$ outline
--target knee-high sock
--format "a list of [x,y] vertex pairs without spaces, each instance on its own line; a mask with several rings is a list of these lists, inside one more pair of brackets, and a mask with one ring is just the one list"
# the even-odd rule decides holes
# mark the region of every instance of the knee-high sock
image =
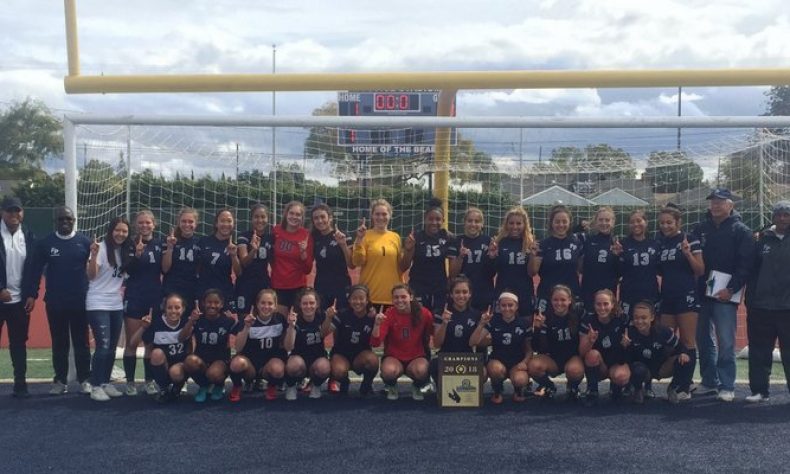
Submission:
[[123,365],[126,378],[127,382],[134,382],[135,378],[136,366],[136,355],[123,355]]
[[164,390],[170,383],[169,376],[165,365],[151,365],[149,370],[153,379],[157,384],[159,386],[160,390]]
[[599,366],[591,367],[585,366],[585,377],[587,381],[587,391],[598,393],[599,371]]
[[150,358],[145,358],[143,359],[144,371],[144,376],[146,381],[153,380],[153,375],[151,369],[151,367]]

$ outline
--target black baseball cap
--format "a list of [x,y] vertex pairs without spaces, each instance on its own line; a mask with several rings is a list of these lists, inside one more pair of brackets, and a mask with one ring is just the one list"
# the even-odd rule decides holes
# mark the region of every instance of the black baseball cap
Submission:
[[20,199],[16,197],[9,196],[4,197],[0,206],[3,211],[22,210],[22,204]]
[[711,192],[706,198],[707,200],[716,199],[725,199],[733,201],[739,198],[734,195],[731,191],[725,188],[714,188]]

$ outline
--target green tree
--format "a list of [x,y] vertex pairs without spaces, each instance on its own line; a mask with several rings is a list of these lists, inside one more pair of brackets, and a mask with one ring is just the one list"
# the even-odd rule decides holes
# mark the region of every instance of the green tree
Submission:
[[29,98],[21,102],[16,102],[0,114],[0,162],[10,165],[17,169],[27,169],[39,167],[42,161],[49,156],[61,157],[63,150],[62,126],[59,121],[42,102]]
[[582,179],[588,179],[604,177],[609,178],[636,178],[636,169],[630,154],[620,148],[616,148],[608,144],[591,144],[582,149],[571,146],[559,147],[552,150],[549,162],[538,167],[546,169],[552,168],[561,173],[572,173]]
[[790,116],[790,85],[772,86],[765,94],[767,98],[766,111],[763,115],[772,116]]
[[702,168],[688,158],[684,151],[652,151],[649,156],[646,169],[642,176],[642,180],[649,182],[653,188],[655,192],[662,193],[680,192],[701,186],[704,175]]

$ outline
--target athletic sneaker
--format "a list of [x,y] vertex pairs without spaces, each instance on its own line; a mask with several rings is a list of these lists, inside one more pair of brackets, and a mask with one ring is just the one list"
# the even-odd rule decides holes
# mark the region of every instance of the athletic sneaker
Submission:
[[123,393],[118,390],[114,385],[107,383],[109,384],[101,384],[102,389],[109,397],[114,398],[119,397],[123,395]]
[[50,395],[62,395],[68,392],[68,388],[67,385],[60,382],[54,382],[49,392]]
[[760,393],[756,393],[749,396],[745,397],[745,400],[750,403],[755,403],[768,402],[770,399],[768,395],[764,395]]
[[222,385],[216,385],[212,388],[210,397],[212,401],[218,401],[223,399],[225,394],[224,386]]
[[680,391],[676,393],[676,397],[678,402],[684,402],[689,401],[693,398],[690,392]]
[[495,393],[491,396],[490,400],[492,404],[498,405],[503,403],[503,397],[501,393]]
[[331,378],[327,384],[327,391],[330,393],[336,394],[340,392],[340,385],[336,380],[332,379]]
[[198,391],[197,392],[194,397],[194,401],[198,403],[202,403],[206,401],[208,394],[208,388],[206,387],[199,387]]
[[265,392],[265,399],[269,401],[274,401],[277,397],[277,388],[274,384],[270,384],[266,387]]
[[230,402],[239,402],[241,398],[242,386],[236,386],[234,385],[231,390],[228,398]]
[[399,396],[399,393],[397,385],[386,385],[384,388],[387,400],[393,401],[398,400]]
[[656,397],[654,390],[652,388],[646,388],[644,392],[644,397],[647,399],[655,399]]
[[160,391],[160,389],[155,381],[151,380],[145,382],[145,388],[146,394],[152,396],[158,394]]
[[423,386],[420,389],[423,394],[429,394],[434,393],[436,392],[436,388],[433,382],[431,381],[430,381]]
[[697,395],[707,395],[716,394],[719,392],[718,391],[717,387],[711,386],[707,386],[702,384],[698,384],[695,388]]
[[424,399],[424,395],[421,389],[421,387],[418,387],[414,385],[412,385],[412,399],[416,401],[423,401]]
[[109,395],[105,393],[101,386],[92,387],[90,394],[90,398],[95,401],[105,402],[110,400]]
[[89,381],[83,381],[80,385],[80,393],[83,394],[88,395],[92,394],[92,390],[93,388]]
[[719,390],[719,391],[716,397],[717,400],[725,402],[733,402],[735,398],[735,393],[734,391],[726,390]]
[[297,388],[294,384],[293,386],[287,386],[285,394],[285,399],[289,401],[293,401],[297,400]]
[[321,398],[322,394],[320,385],[311,384],[311,389],[309,394],[309,398],[313,399],[317,399]]
[[30,398],[30,394],[28,390],[27,385],[24,383],[19,384],[15,383],[13,388],[12,395],[14,398],[21,399]]
[[125,389],[125,394],[128,396],[136,396],[138,395],[138,391],[135,383],[133,382],[127,382]]

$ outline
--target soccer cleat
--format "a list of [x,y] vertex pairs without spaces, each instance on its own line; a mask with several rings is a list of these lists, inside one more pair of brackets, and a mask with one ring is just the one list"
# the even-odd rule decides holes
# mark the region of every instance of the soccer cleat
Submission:
[[51,388],[49,392],[50,395],[62,395],[68,392],[68,389],[67,385],[57,381],[53,383]]
[[340,392],[340,384],[335,380],[334,379],[330,379],[327,385],[328,389],[327,389],[329,393],[336,394]]
[[299,390],[305,393],[309,393],[311,389],[311,383],[309,379],[304,379],[300,382],[299,386]]
[[311,389],[309,394],[309,398],[313,399],[317,399],[321,398],[322,394],[320,385],[312,384],[311,385]]
[[361,384],[360,383],[359,391],[360,395],[364,397],[370,395],[373,391],[373,386],[372,388],[373,381],[371,380],[363,380]]
[[278,391],[276,386],[272,384],[270,384],[266,387],[265,392],[265,398],[266,400],[271,401],[276,400]]
[[399,396],[398,386],[394,385],[386,385],[384,389],[385,391],[387,400],[393,401],[398,400]]
[[211,392],[210,397],[212,401],[218,401],[223,399],[225,394],[224,385],[216,385],[212,388]]
[[294,386],[287,386],[285,394],[285,399],[289,401],[293,401],[297,400],[297,388],[294,384]]
[[495,393],[491,396],[490,400],[492,404],[497,405],[502,404],[503,402],[503,397],[501,393]]
[[580,398],[580,396],[579,392],[577,388],[568,388],[566,392],[566,401],[572,403],[578,402]]
[[682,402],[690,401],[692,397],[691,392],[679,391],[676,394],[677,403]]
[[654,391],[651,386],[651,388],[646,388],[644,393],[644,397],[647,399],[655,399],[656,397],[656,395]]
[[124,394],[118,390],[114,385],[108,383],[106,384],[101,384],[101,387],[108,396],[112,398],[120,397]]
[[80,385],[80,393],[86,395],[91,395],[93,387],[92,386],[89,381],[83,381]]
[[717,400],[725,402],[733,402],[735,398],[735,392],[730,390],[719,390],[719,391],[716,397]]
[[152,396],[158,394],[160,391],[160,389],[155,381],[151,380],[145,382],[145,390],[146,394]]
[[199,387],[198,391],[197,392],[194,397],[194,401],[198,403],[203,403],[206,401],[208,394],[208,388],[206,387]]
[[416,401],[423,401],[424,399],[424,394],[420,387],[418,387],[414,385],[412,385],[411,391],[412,395],[412,399]]
[[644,404],[645,400],[645,391],[643,388],[639,388],[634,390],[632,395],[632,399],[635,404]]
[[138,393],[136,385],[134,382],[127,382],[125,389],[125,394],[128,396],[136,396]]
[[229,397],[229,401],[232,402],[239,402],[241,399],[242,386],[233,386],[230,392]]
[[751,403],[755,403],[768,402],[770,399],[768,395],[764,395],[760,393],[756,393],[749,396],[745,397],[745,401]]
[[556,387],[552,385],[544,386],[540,385],[534,392],[534,396],[538,398],[548,400],[553,398],[556,391]]
[[105,402],[110,400],[109,395],[105,393],[101,386],[92,387],[90,394],[90,398],[95,401]]

